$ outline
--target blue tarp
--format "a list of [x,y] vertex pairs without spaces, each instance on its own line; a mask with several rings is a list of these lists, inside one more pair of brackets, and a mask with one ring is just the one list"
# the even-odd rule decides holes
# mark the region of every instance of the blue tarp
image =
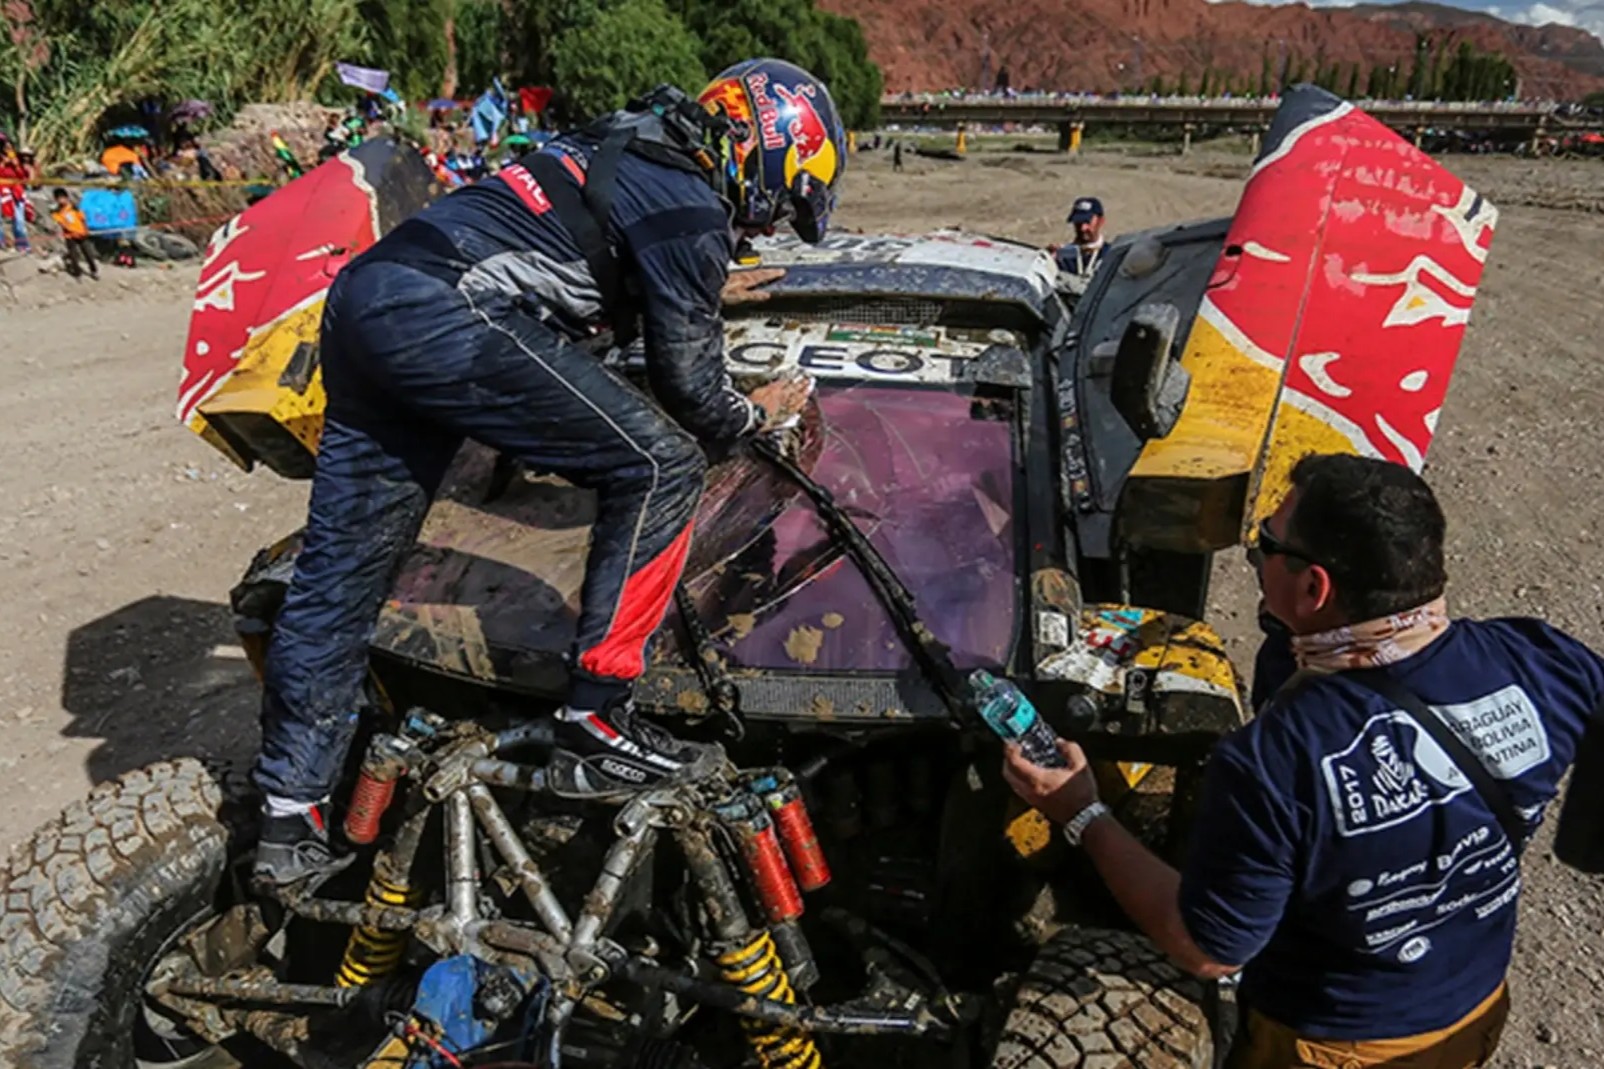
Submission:
[[88,229],[95,235],[114,237],[130,237],[138,226],[137,207],[133,193],[125,190],[93,188],[82,191],[79,206],[85,218]]

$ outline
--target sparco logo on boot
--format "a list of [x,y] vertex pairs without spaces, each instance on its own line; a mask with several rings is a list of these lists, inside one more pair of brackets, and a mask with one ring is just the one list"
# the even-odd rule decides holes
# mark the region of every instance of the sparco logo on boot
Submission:
[[633,766],[616,761],[610,758],[602,758],[599,763],[600,769],[605,772],[618,778],[627,780],[631,782],[640,783],[646,781],[647,775],[644,771]]

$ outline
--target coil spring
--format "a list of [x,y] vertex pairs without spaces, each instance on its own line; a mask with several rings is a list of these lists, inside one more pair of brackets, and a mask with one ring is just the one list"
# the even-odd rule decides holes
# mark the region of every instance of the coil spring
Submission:
[[[335,978],[336,986],[348,988],[366,986],[391,973],[399,966],[407,939],[407,932],[360,927],[353,930]],[[422,898],[404,884],[391,883],[375,873],[369,885],[365,901],[372,906],[409,908],[417,905]]]
[[353,843],[360,845],[370,844],[377,838],[381,819],[392,801],[397,787],[397,778],[379,779],[365,769],[359,776],[345,819],[344,828],[346,838]]
[[[789,1005],[796,1004],[796,998],[771,936],[767,931],[760,931],[747,945],[716,957],[724,980],[749,995]],[[821,1069],[821,1056],[812,1038],[799,1029],[746,1019],[743,1023],[748,1039],[764,1069]]]

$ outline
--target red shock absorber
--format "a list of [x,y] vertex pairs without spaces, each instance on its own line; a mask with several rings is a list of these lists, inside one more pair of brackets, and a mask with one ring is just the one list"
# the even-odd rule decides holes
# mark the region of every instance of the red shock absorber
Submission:
[[776,788],[763,794],[763,799],[772,814],[781,843],[797,883],[804,892],[818,891],[830,882],[831,873],[800,790],[794,782],[781,780]]
[[373,740],[364,759],[343,825],[346,838],[353,844],[364,845],[371,843],[377,838],[381,819],[393,799],[398,781],[406,773],[406,762],[394,736],[380,735]]
[[721,813],[737,840],[751,877],[755,892],[770,924],[779,924],[797,919],[804,912],[801,894],[788,866],[772,820],[759,802],[753,796],[745,796],[737,802],[722,808]]

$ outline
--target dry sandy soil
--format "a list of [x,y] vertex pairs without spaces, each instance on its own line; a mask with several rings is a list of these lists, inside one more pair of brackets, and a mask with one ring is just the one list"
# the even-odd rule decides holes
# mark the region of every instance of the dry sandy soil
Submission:
[[[226,593],[256,548],[301,523],[305,486],[239,472],[174,421],[172,413],[194,270],[107,269],[99,285],[37,275],[27,261],[0,264],[0,402],[0,501],[0,613],[6,637],[0,645],[0,848],[8,848],[89,786],[161,756],[247,752],[255,734],[255,685],[229,629]],[[1461,614],[1540,614],[1604,649],[1604,454],[1595,435],[1604,398],[1597,337],[1604,324],[1604,166],[1457,158],[1451,164],[1506,209],[1428,472],[1449,512],[1454,603]],[[907,174],[892,176],[882,153],[860,155],[838,223],[851,228],[912,230],[952,224],[1045,243],[1062,239],[1065,205],[1078,193],[1101,195],[1115,231],[1230,213],[1239,191],[1243,157],[1200,153],[1185,160],[1108,153],[1073,161],[1045,156],[977,155],[961,165],[911,158]],[[1497,1066],[1584,1069],[1604,1063],[1604,885],[1559,867],[1542,840],[1530,850],[1515,973],[1516,1010]],[[1239,559],[1219,562],[1214,614],[1244,664],[1251,664],[1253,595]]]

